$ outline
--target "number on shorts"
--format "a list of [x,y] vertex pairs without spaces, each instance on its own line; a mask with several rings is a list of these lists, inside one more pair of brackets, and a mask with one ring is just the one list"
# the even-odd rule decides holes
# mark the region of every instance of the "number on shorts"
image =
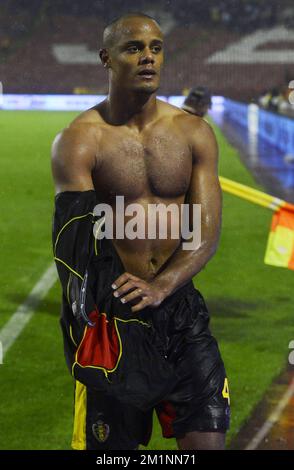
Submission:
[[230,404],[229,388],[228,384],[228,380],[226,377],[224,381],[224,386],[222,392],[222,396],[226,399],[228,400],[228,404]]

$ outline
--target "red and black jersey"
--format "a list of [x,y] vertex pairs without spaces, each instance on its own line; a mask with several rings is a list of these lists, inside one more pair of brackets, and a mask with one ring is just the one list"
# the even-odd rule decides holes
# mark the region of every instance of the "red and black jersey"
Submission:
[[177,378],[173,369],[165,358],[165,346],[153,326],[152,322],[140,312],[134,315],[128,305],[124,305],[113,296],[112,283],[125,270],[111,240],[104,238],[97,240],[93,234],[94,223],[103,221],[94,216],[94,208],[97,202],[95,190],[80,192],[67,191],[60,193],[55,197],[55,210],[53,220],[53,242],[54,256],[62,288],[62,300],[61,325],[63,334],[65,355],[68,367],[75,379],[87,386],[115,397],[124,403],[131,404],[143,410],[147,410],[163,399],[173,388]]

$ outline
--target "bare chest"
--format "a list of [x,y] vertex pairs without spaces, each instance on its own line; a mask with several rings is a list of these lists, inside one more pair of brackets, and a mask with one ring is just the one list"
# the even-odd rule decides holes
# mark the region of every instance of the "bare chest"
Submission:
[[138,136],[121,130],[105,132],[102,139],[99,169],[93,175],[94,184],[98,195],[106,201],[117,195],[122,195],[131,200],[137,199],[151,194],[161,198],[175,198],[185,194],[188,190],[191,174],[192,166],[190,150],[182,135],[167,129],[162,129],[158,131],[154,131]]

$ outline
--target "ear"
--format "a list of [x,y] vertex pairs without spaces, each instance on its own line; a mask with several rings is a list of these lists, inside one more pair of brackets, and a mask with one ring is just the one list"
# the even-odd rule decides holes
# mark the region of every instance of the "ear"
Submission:
[[110,59],[108,50],[104,48],[103,48],[99,50],[99,55],[101,62],[105,68],[110,68],[110,64],[111,60]]

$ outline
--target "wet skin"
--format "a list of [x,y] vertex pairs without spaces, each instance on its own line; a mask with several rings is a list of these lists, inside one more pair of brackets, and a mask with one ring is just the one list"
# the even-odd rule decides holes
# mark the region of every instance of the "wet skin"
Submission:
[[[214,135],[209,125],[200,118],[189,114],[156,98],[156,92],[159,86],[161,66],[163,62],[162,35],[156,23],[138,18],[130,18],[117,30],[113,47],[101,49],[100,56],[103,64],[109,71],[109,94],[105,101],[81,114],[55,138],[52,149],[52,168],[56,191],[95,189],[99,202],[110,204],[115,210],[115,195],[125,196],[125,204],[138,203],[147,209],[148,204],[193,203],[202,204],[202,240],[199,249],[188,252],[182,250],[180,237],[172,240],[170,220],[167,229],[167,239],[115,239],[115,233],[113,241],[127,272],[114,282],[117,288],[117,295],[131,303],[133,312],[148,306],[156,307],[168,296],[184,284],[203,268],[215,251],[219,236],[221,216],[221,198],[217,170],[217,146]],[[148,214],[146,209],[143,222],[147,223]],[[126,223],[133,216],[125,217]]]
[[[221,194],[217,171],[218,152],[215,137],[209,125],[202,119],[156,99],[156,92],[159,86],[161,66],[163,62],[162,34],[157,24],[151,20],[133,17],[122,22],[116,30],[112,43],[108,42],[100,52],[102,63],[109,72],[109,94],[105,101],[80,115],[54,139],[52,150],[52,169],[56,192],[96,190],[98,200],[114,207],[116,195],[125,196],[125,204],[140,203],[145,209],[149,203],[175,204],[201,204],[201,244],[196,250],[184,251],[180,239],[174,239],[112,240],[127,270],[116,280],[114,294],[132,305],[132,311],[136,312],[146,307],[157,307],[166,298],[187,282],[203,268],[215,252],[219,237],[221,222]],[[200,449],[224,449],[225,434],[220,432],[204,432],[192,431],[177,439],[178,447],[183,450]],[[155,70],[155,74],[138,75],[147,68]]]

